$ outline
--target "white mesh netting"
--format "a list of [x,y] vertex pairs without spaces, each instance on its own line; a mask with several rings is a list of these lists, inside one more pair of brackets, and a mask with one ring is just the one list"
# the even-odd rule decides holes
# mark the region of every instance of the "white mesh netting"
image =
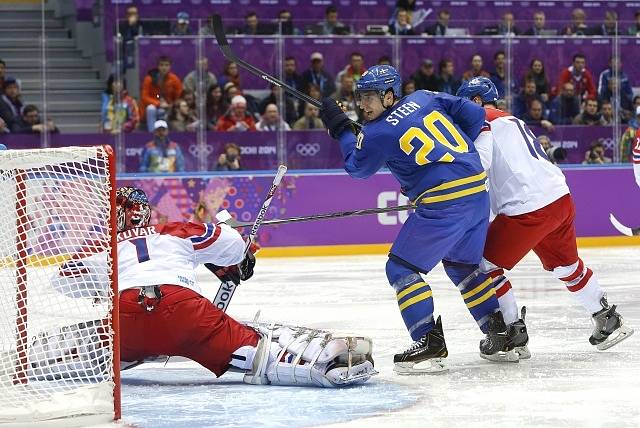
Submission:
[[112,154],[108,147],[69,147],[56,149],[0,151],[0,422],[19,422],[91,414],[114,414],[114,378],[113,361],[114,331],[112,325],[113,296],[111,246],[111,196],[114,191],[109,170]]

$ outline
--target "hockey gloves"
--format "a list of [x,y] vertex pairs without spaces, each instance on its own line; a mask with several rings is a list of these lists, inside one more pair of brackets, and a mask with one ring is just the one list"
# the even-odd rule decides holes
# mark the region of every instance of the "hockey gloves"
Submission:
[[324,98],[322,102],[322,106],[320,110],[320,117],[332,138],[336,139],[347,129],[351,130],[351,120],[346,115],[338,102],[331,98]]
[[246,281],[252,277],[254,272],[254,267],[256,263],[256,259],[254,254],[259,248],[256,244],[252,244],[244,259],[239,264],[235,265],[222,267],[209,263],[205,263],[205,267],[217,276],[222,282],[226,282],[230,281],[237,285],[242,281]]

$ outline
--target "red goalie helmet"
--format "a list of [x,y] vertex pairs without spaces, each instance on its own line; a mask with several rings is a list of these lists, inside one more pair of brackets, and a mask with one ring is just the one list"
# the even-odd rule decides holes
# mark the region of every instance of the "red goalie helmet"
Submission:
[[140,189],[132,187],[122,187],[117,190],[116,197],[116,206],[117,224],[118,232],[134,228],[147,226],[150,220],[151,210],[147,197],[144,191]]

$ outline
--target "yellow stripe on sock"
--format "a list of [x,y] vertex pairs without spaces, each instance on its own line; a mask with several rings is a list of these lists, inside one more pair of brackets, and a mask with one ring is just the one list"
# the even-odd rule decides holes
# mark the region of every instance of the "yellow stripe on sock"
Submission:
[[412,285],[406,289],[397,294],[397,299],[398,301],[407,295],[416,290],[423,287],[423,286],[427,286],[426,282],[422,281]]
[[487,291],[484,295],[479,298],[474,300],[466,304],[469,309],[474,307],[482,303],[490,298],[495,295],[495,291],[492,287],[491,289]]
[[429,298],[432,296],[432,291],[430,290],[415,296],[407,300],[398,306],[401,311],[410,306],[416,303]]
[[487,278],[486,280],[479,285],[473,289],[462,295],[463,299],[467,300],[466,299],[478,293],[488,286],[492,282],[492,278]]

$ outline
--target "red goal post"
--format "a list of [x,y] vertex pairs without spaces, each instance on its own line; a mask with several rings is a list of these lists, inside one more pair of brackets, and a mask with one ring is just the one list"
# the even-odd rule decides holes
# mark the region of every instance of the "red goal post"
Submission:
[[[90,423],[120,418],[119,338],[115,201],[115,155],[108,146],[0,151],[0,423],[31,424],[38,421],[61,419],[64,425],[73,423],[69,418]],[[90,257],[101,261],[89,270],[83,267],[82,260]]]

